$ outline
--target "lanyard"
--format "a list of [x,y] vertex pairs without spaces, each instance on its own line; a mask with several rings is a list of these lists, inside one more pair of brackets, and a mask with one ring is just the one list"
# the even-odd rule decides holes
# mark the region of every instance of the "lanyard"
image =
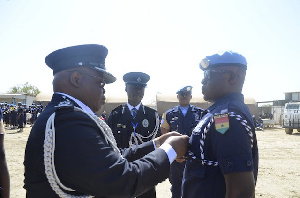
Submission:
[[136,137],[136,129],[138,125],[138,121],[135,125],[132,121],[131,124],[132,124],[134,131],[133,132]]

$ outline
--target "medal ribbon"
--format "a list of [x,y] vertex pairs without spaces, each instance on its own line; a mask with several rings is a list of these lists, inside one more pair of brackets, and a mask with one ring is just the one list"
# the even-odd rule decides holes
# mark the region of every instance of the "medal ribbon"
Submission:
[[138,125],[138,121],[135,125],[132,121],[131,124],[132,124],[134,131],[133,132],[136,137],[136,128]]

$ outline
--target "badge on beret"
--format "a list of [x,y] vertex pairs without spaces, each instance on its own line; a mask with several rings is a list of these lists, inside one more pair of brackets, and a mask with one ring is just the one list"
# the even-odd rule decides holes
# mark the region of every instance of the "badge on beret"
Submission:
[[226,134],[225,133],[229,128],[229,120],[227,112],[226,114],[222,114],[214,115],[215,125],[215,127],[216,131],[217,131],[222,134]]
[[137,80],[139,82],[141,82],[142,81],[140,77],[138,77]]
[[200,62],[200,66],[205,69],[208,68],[209,64],[209,62],[206,58],[204,59]]
[[149,121],[146,119],[145,118],[142,122],[142,126],[146,128],[147,127],[149,126]]

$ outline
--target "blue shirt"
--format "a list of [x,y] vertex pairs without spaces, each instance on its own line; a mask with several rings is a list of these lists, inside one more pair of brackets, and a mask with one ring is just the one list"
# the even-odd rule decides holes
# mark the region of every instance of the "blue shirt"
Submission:
[[183,198],[198,197],[196,198],[208,197],[212,198],[225,197],[226,189],[224,174],[234,172],[242,172],[253,171],[256,182],[258,167],[258,153],[257,142],[252,118],[249,109],[244,103],[244,98],[242,94],[235,93],[229,94],[215,102],[207,111],[193,131],[189,143],[189,159],[187,160],[183,182]]

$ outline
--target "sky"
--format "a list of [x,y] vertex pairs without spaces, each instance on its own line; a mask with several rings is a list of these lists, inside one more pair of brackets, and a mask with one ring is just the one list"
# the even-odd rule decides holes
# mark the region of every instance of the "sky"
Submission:
[[46,66],[44,59],[48,54],[57,49],[75,45],[94,43],[104,45],[108,48],[108,55],[106,59],[106,67],[109,72],[116,76],[117,82],[105,86],[107,95],[114,95],[125,94],[125,85],[122,78],[125,73],[133,71],[140,71],[149,74],[151,78],[145,91],[145,99],[150,100],[155,99],[156,93],[169,94],[176,94],[177,90],[187,85],[193,86],[193,95],[202,95],[201,90],[203,73],[199,68],[200,61],[206,56],[224,50],[232,50],[240,53],[246,57],[248,64],[247,76],[243,91],[244,97],[252,97],[258,102],[264,101],[283,100],[285,92],[300,92],[300,83],[298,83],[300,68],[297,62],[300,52],[300,0],[294,0],[158,0],[29,0],[0,0],[0,93],[7,93],[13,86],[22,85],[28,83],[35,86],[43,93],[52,93],[52,70]]

